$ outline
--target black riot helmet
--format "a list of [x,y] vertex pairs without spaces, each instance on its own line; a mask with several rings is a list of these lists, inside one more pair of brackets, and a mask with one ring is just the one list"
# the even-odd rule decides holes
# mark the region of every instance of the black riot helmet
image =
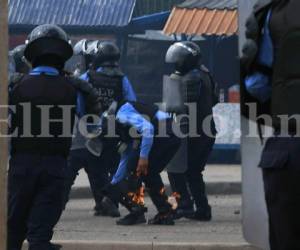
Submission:
[[179,74],[183,75],[194,69],[198,67],[200,63],[200,61],[202,57],[200,48],[196,43],[188,41],[183,41],[185,42],[178,42],[172,45],[168,50],[166,56],[166,61],[167,63],[174,64],[176,70]]
[[118,47],[114,42],[108,41],[102,41],[104,42],[99,42],[92,47],[92,52],[95,56],[94,65],[95,68],[103,66],[114,67],[120,66],[119,65],[119,63],[121,55],[120,49]]
[[91,44],[95,43],[94,42],[93,40],[83,39],[76,43],[73,49],[74,51],[74,58],[76,58],[77,65],[76,68],[76,74],[81,74],[86,71],[90,68],[94,58],[90,51],[91,49]]
[[49,24],[44,24],[46,25],[41,25],[35,28],[31,33],[28,38],[26,47],[24,53],[25,58],[32,64],[36,64],[37,59],[38,60],[42,61],[42,58],[48,58],[44,60],[50,60],[49,58],[53,59],[63,64],[72,57],[73,53],[73,49],[70,42],[68,36],[64,30],[57,26]]
[[74,54],[75,55],[85,55],[86,52],[88,48],[88,43],[89,45],[90,40],[86,39],[83,39],[79,41],[75,44],[73,48]]
[[14,61],[15,67],[16,72],[21,73],[27,74],[28,73],[30,69],[30,65],[27,61],[24,56],[24,52],[26,47],[26,45],[22,44],[24,45],[20,45],[14,48],[10,53],[11,56]]

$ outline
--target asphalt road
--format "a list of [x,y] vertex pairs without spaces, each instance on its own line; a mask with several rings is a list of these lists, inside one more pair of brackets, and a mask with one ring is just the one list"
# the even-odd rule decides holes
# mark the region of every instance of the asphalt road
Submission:
[[[209,199],[213,209],[213,221],[204,223],[183,219],[177,222],[175,226],[152,226],[144,225],[127,227],[117,226],[114,219],[101,217],[94,217],[92,209],[94,205],[94,201],[87,199],[71,200],[68,206],[55,230],[54,240],[98,241],[121,242],[163,242],[186,243],[234,243],[241,244],[245,243],[242,235],[241,216],[240,212],[241,208],[241,196],[230,195],[232,196],[211,196]],[[148,198],[146,202],[149,207],[148,217],[150,218],[155,215],[155,210]],[[122,208],[122,215],[126,215],[126,210]]]

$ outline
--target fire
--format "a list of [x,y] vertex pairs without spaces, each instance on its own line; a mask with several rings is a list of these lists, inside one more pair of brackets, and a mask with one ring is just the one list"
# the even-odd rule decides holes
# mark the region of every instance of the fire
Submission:
[[145,189],[142,185],[142,187],[140,187],[138,191],[135,193],[132,192],[128,193],[128,195],[134,203],[135,203],[139,205],[144,206],[145,204]]
[[172,209],[176,210],[178,206],[178,201],[179,203],[180,197],[181,197],[179,193],[175,192],[169,197],[168,202],[171,204],[172,208]]
[[177,200],[175,201],[179,201],[181,199],[181,195],[177,192],[173,192],[175,193],[172,193],[171,197],[173,197]]
[[162,196],[166,194],[165,193],[166,190],[164,186],[160,191],[160,195]]

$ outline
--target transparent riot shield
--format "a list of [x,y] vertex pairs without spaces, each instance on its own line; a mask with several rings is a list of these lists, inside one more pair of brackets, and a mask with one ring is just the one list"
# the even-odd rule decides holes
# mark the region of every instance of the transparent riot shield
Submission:
[[[163,104],[162,106],[163,110],[173,115],[174,121],[177,122],[177,125],[184,134],[188,128],[188,123],[182,120],[175,121],[179,117],[174,114],[184,113],[186,108],[184,104],[184,94],[182,90],[181,78],[175,75],[169,76],[164,76],[163,85]],[[187,170],[188,148],[188,143],[186,138],[182,140],[180,149],[178,151],[167,167],[167,171],[171,173],[183,173]]]
[[[269,249],[268,236],[268,219],[264,197],[264,193],[262,175],[262,171],[257,167],[260,159],[263,146],[259,136],[255,137],[247,136],[250,126],[254,127],[257,126],[243,116],[241,122],[242,136],[241,140],[242,162],[242,167],[243,209],[243,230],[245,239],[251,244],[264,249]],[[256,0],[239,0],[239,12],[240,42],[239,40],[240,48],[240,52],[245,39],[244,35],[245,33],[245,21],[252,10],[253,6],[256,2]]]

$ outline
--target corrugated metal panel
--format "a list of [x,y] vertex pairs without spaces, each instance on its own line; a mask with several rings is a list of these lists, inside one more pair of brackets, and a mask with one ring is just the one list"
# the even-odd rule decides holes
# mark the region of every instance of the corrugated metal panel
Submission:
[[237,33],[238,29],[238,10],[220,10],[198,9],[184,9],[175,7],[177,8],[174,8],[168,21],[164,29],[164,33],[169,35],[172,34],[202,35],[233,35]]
[[182,8],[186,8],[191,9],[196,8],[203,9],[201,8],[214,9],[220,9],[218,10],[225,9],[237,9],[238,7],[238,0],[186,0],[185,2],[177,6],[177,7]]
[[36,25],[48,23],[53,23],[64,26],[87,26],[91,27],[108,26],[115,26],[120,27],[128,25],[131,20],[136,0],[9,0],[9,25]]
[[134,12],[134,17],[138,17],[151,14],[156,13],[167,11],[171,11],[173,7],[177,5],[178,4],[183,3],[183,0],[136,0],[136,6]]

